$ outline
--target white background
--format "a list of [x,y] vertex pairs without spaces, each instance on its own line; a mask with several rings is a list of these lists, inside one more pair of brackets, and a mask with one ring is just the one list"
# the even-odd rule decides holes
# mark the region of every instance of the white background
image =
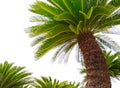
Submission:
[[[29,21],[29,19],[33,14],[28,11],[29,5],[33,3],[36,0],[1,0],[0,3],[0,63],[4,62],[6,60],[10,62],[14,62],[15,64],[16,65],[23,66],[27,67],[25,68],[34,74],[32,75],[35,77],[46,76],[50,76],[57,79],[62,80],[76,81],[78,82],[82,80],[82,78],[79,73],[80,64],[75,61],[77,60],[74,60],[75,52],[71,52],[74,54],[72,56],[71,54],[68,64],[64,65],[65,64],[60,64],[56,63],[52,64],[50,58],[54,52],[50,52],[45,56],[39,60],[36,61],[34,57],[34,51],[35,49],[30,46],[30,45],[32,41],[24,31],[25,29],[26,28],[32,25]],[[113,87],[111,88],[120,88],[120,82],[116,80],[112,80],[112,83]],[[119,39],[118,37],[114,36],[114,38],[120,45]]]

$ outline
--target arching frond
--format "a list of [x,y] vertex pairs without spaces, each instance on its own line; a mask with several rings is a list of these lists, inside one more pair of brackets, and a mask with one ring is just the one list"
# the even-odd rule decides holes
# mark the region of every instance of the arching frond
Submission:
[[36,56],[37,58],[40,57],[45,54],[45,53],[53,48],[55,48],[55,47],[60,45],[67,41],[68,41],[75,38],[77,36],[73,33],[62,33],[57,36],[49,39],[47,39],[42,43],[42,46],[41,44],[39,48],[36,52]]
[[27,33],[32,37],[39,36],[37,35],[43,34],[51,30],[53,29],[51,28],[53,28],[57,25],[62,24],[60,22],[50,21],[49,21],[45,23],[40,25],[33,26],[29,28],[26,30],[25,29],[26,33]]
[[61,10],[57,8],[47,4],[41,1],[38,1],[32,5],[31,6],[30,11],[31,11],[38,14],[42,15],[49,18],[53,18],[54,16],[59,14],[60,12],[61,14]]
[[45,35],[41,36],[39,36],[32,41],[31,46],[35,46],[35,45],[39,44],[46,39]]
[[26,85],[28,84],[31,83],[30,76],[32,74],[24,70],[24,67],[13,66],[13,63],[9,63],[6,61],[2,64],[1,62],[0,65],[0,88],[21,88],[19,87],[23,88],[25,84]]
[[109,15],[109,10],[102,6],[98,6],[97,8],[96,6],[93,10],[93,12],[90,19],[88,20],[88,24],[90,27],[90,28],[94,26],[96,22],[98,22],[101,17]]
[[62,81],[60,82],[59,80],[55,79],[53,79],[50,77],[47,78],[47,77],[42,76],[41,79],[35,78],[35,85],[36,83],[35,87],[38,88],[78,88],[80,85],[80,83],[70,82],[66,81]]
[[[57,57],[57,58],[60,57],[59,59],[60,59],[60,61],[63,61],[63,60],[66,62],[68,61],[69,55],[71,53],[71,51],[75,45],[76,43],[76,41],[73,40],[73,41],[68,41],[62,45],[61,45],[61,47],[58,48],[52,59],[53,59],[53,61],[55,61]],[[61,57],[63,57],[61,58]],[[62,59],[62,60],[61,60]]]
[[65,21],[67,23],[76,25],[74,24],[76,24],[76,20],[71,14],[67,12],[64,12],[60,14],[55,16],[55,20],[60,21]]
[[69,32],[71,32],[68,26],[69,25],[62,24],[58,24],[60,25],[56,25],[53,29],[52,27],[52,31],[51,29],[46,35],[47,38],[52,38],[62,33]]
[[120,7],[120,0],[110,0],[109,4],[110,4],[116,7]]
[[119,52],[120,50],[120,46],[114,41],[109,37],[107,35],[97,34],[96,37],[100,42],[98,43],[103,43],[100,45],[104,45],[103,48],[104,46],[114,50],[114,51]]
[[113,27],[109,29],[102,32],[104,34],[111,34],[120,35],[120,31],[118,27]]

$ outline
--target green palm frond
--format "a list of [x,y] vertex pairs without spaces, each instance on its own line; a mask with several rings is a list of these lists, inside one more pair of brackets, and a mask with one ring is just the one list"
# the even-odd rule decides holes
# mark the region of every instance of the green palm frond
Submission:
[[38,14],[42,15],[49,18],[53,18],[54,16],[59,14],[60,12],[61,14],[61,10],[57,8],[47,4],[48,3],[45,3],[41,1],[38,1],[32,5],[31,6],[30,11],[31,11]]
[[116,13],[113,14],[109,17],[99,22],[99,24],[96,28],[100,29],[113,26],[118,25],[120,24],[120,12],[116,14]]
[[57,25],[53,28],[51,28],[53,29],[49,31],[46,35],[47,38],[51,38],[55,37],[60,34],[62,33],[71,32],[68,26],[68,25],[63,24],[59,24]]
[[32,37],[34,37],[45,33],[51,30],[53,29],[51,28],[53,28],[57,25],[61,24],[65,24],[64,23],[53,21],[47,21],[49,22],[45,22],[44,24],[33,26],[26,30],[25,29],[26,33],[27,33]]
[[77,36],[73,33],[69,32],[65,33],[62,33],[55,37],[48,39],[47,39],[44,41],[43,42],[38,49],[36,53],[36,56],[37,58],[40,57],[46,53],[50,50],[64,43],[65,42],[66,42],[75,38]]
[[0,67],[0,88],[21,88],[19,87],[24,88],[24,86],[30,83],[31,83],[30,78],[31,73],[28,72],[24,70],[24,67],[13,66],[13,63],[9,63],[6,61],[2,64],[1,62]]
[[47,77],[42,76],[41,79],[35,78],[35,82],[34,87],[37,88],[79,88],[80,84],[79,83],[71,82],[64,81],[60,82],[59,80],[55,79],[53,79],[50,77],[47,78]]
[[116,7],[120,7],[120,0],[112,0],[108,3]]

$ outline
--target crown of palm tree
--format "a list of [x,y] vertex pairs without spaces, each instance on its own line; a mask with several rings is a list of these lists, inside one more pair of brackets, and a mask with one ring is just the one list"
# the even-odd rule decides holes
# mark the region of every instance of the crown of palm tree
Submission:
[[71,82],[64,81],[60,82],[59,80],[53,79],[53,81],[51,77],[48,77],[50,78],[44,77],[42,75],[41,79],[35,78],[35,83],[32,85],[36,88],[78,88],[79,87],[79,83]]
[[24,68],[24,67],[13,66],[13,63],[9,63],[6,61],[2,64],[1,62],[0,65],[0,88],[23,88],[28,84],[31,82],[30,79],[30,77],[28,77],[32,74],[30,73],[25,71]]
[[[120,0],[74,0],[47,0],[47,3],[40,1],[35,2],[32,6],[31,4],[30,12],[31,11],[39,15],[33,17],[32,20],[34,22],[38,22],[38,25],[30,27],[26,32],[32,37],[35,37],[35,40],[33,41],[32,46],[34,46],[38,44],[39,46],[35,54],[35,58],[39,58],[45,54],[50,50],[54,48],[58,47],[58,50],[56,52],[54,57],[52,58],[54,59],[59,56],[62,55],[67,59],[71,51],[76,44],[77,46],[77,36],[85,32],[86,31],[91,31],[96,37],[96,39],[99,44],[102,48],[105,48],[106,46],[109,48],[111,48],[116,51],[120,51],[120,47],[107,35],[105,34],[109,33],[116,34],[120,34],[120,33],[114,31],[109,31],[109,28],[111,28],[116,25],[120,24],[120,10],[119,8],[120,4]],[[81,52],[78,49],[79,53]]]

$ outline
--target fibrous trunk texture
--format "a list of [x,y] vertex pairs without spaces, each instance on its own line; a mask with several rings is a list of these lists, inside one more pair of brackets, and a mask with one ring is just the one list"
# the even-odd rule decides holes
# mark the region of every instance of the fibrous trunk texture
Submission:
[[107,64],[104,56],[101,49],[100,48],[96,41],[94,36],[93,35],[90,31],[86,31],[88,32],[83,32],[82,34],[78,35],[78,41],[79,47],[81,50],[84,58],[84,62],[87,72],[87,82],[85,88],[111,88],[110,76],[109,73]]

